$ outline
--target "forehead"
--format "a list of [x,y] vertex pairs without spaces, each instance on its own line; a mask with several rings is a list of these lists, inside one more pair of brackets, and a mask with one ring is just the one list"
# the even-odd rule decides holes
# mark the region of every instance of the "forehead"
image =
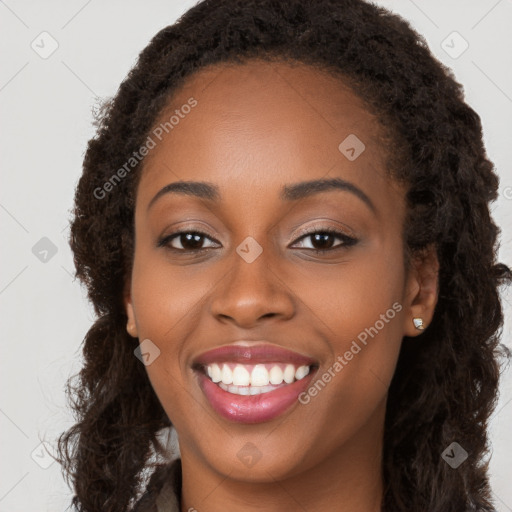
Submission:
[[[148,203],[156,190],[170,182],[183,180],[215,182],[226,194],[282,188],[282,184],[321,178],[340,177],[371,188],[388,182],[384,165],[386,157],[382,141],[382,129],[376,117],[368,111],[364,102],[339,78],[311,66],[279,62],[255,61],[239,64],[219,64],[195,72],[172,96],[156,122],[150,135],[156,143],[146,158],[139,186],[141,201]],[[193,108],[183,107],[194,103]]]

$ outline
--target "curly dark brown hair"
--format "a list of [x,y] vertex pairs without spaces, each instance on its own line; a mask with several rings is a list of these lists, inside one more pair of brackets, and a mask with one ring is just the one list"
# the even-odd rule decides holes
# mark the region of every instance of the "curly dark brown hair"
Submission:
[[[171,424],[150,384],[145,368],[133,355],[139,341],[127,335],[123,295],[133,262],[135,197],[143,160],[101,200],[96,193],[144,142],[172,93],[195,71],[220,62],[242,63],[250,59],[279,60],[309,65],[340,77],[377,114],[391,141],[389,175],[407,184],[408,215],[404,231],[404,255],[408,258],[434,243],[439,261],[439,298],[433,321],[417,344],[405,337],[388,397],[383,457],[384,493],[382,505],[385,512],[452,512],[493,510],[488,474],[488,421],[497,401],[501,359],[511,355],[499,341],[504,321],[498,286],[512,282],[511,269],[496,261],[499,230],[490,216],[489,203],[496,200],[499,180],[484,148],[480,118],[465,102],[463,90],[450,71],[432,56],[424,39],[401,17],[361,0],[204,0],[184,14],[176,23],[161,30],[144,49],[115,96],[104,103],[97,120],[97,135],[89,141],[75,198],[70,241],[78,277],[85,285],[98,317],[84,338],[82,370],[68,381],[66,390],[77,423],[59,437],[58,452],[68,484],[71,479],[75,493],[71,504],[80,512],[122,512],[132,510],[148,479],[156,483],[164,469],[164,450],[157,433]],[[469,460],[454,471],[441,458],[441,453],[455,440],[469,453]]]

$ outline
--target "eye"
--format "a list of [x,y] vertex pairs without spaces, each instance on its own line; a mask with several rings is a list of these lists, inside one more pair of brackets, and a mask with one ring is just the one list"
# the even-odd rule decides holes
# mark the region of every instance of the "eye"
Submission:
[[[212,240],[207,234],[199,231],[185,231],[176,232],[161,239],[158,243],[158,247],[166,247],[172,250],[180,252],[197,252],[206,250],[212,247],[201,247],[205,239]],[[173,244],[179,245],[177,247],[173,246]]]
[[[185,230],[176,232],[164,237],[158,241],[158,247],[165,247],[173,251],[185,253],[200,252],[216,247],[216,243],[208,234],[200,231]],[[305,240],[309,238],[312,242],[313,247],[302,247],[313,251],[317,253],[323,253],[340,249],[352,246],[356,244],[359,240],[331,228],[316,229],[303,234],[297,241]],[[208,247],[203,247],[205,240],[214,241],[214,243]],[[336,238],[342,242],[333,247],[333,243]]]
[[[305,233],[297,241],[310,239],[313,246],[307,249],[313,250],[317,253],[323,253],[340,249],[352,246],[356,244],[359,240],[331,228],[317,228]],[[341,239],[341,243],[333,247],[334,239]]]

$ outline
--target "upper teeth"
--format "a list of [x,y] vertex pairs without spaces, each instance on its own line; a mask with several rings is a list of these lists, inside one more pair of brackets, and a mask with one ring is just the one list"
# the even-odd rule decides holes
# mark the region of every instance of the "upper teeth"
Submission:
[[301,366],[296,366],[290,363],[285,365],[277,363],[265,364],[247,365],[235,364],[237,365],[219,364],[214,363],[207,366],[207,374],[214,383],[222,383],[227,385],[244,386],[266,386],[270,384],[278,385],[284,382],[288,384],[293,382],[295,379],[299,380],[305,377],[309,372],[309,366],[305,365]]

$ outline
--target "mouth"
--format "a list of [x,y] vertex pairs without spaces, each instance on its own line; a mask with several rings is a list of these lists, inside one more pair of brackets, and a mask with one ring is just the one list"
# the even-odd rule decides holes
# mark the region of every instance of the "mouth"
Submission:
[[270,344],[262,344],[250,346],[233,344],[212,350],[201,355],[193,364],[193,369],[199,377],[199,384],[206,398],[212,407],[220,416],[231,421],[243,423],[258,423],[272,420],[283,413],[295,403],[298,397],[308,386],[319,364],[311,358]]

